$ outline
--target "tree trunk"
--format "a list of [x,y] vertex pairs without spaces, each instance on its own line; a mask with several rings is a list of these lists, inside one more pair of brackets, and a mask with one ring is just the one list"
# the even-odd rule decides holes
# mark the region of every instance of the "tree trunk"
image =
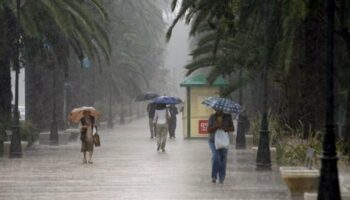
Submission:
[[11,41],[13,41],[13,33],[12,36],[9,32],[9,28],[12,24],[10,19],[8,19],[9,15],[8,9],[5,8],[3,12],[1,12],[0,19],[0,156],[3,151],[3,142],[6,136],[5,129],[10,127],[11,119],[11,103],[12,99],[11,82],[11,70],[10,66],[11,50],[10,45],[11,47]]
[[11,102],[12,98],[11,83],[11,79],[10,64],[9,57],[0,57],[0,123],[3,123],[9,119],[11,115]]
[[288,84],[287,94],[290,113],[289,119],[292,127],[299,127],[298,121],[302,122],[303,130],[303,137],[306,138],[310,135],[310,130],[322,130],[324,126],[324,115],[319,113],[325,113],[324,90],[324,72],[325,54],[324,48],[325,42],[324,28],[323,21],[315,14],[310,13],[306,18],[304,22],[297,28],[293,49],[292,66],[287,80]]
[[[344,40],[349,60],[350,58],[350,33],[347,27],[346,26],[346,0],[341,0],[339,3],[339,8],[336,13],[337,14],[339,19],[340,19],[340,31],[338,32],[343,39]],[[349,161],[350,159],[350,90],[348,90],[347,93],[347,104],[345,124],[342,130],[342,136],[344,137],[345,151],[345,152],[348,156]],[[349,83],[348,88],[350,85]]]

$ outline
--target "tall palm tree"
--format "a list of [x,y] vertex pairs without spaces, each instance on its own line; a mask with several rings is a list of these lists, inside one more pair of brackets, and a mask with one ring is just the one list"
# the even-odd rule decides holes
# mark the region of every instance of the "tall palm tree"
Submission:
[[[42,0],[37,1],[31,0],[25,0],[21,8],[22,15],[20,20],[21,24],[22,49],[21,50],[23,57],[28,66],[33,66],[38,65],[36,57],[41,56],[44,52],[44,46],[51,46],[54,52],[53,57],[59,64],[59,66],[66,67],[65,64],[70,51],[75,53],[79,59],[83,59],[84,57],[88,57],[92,60],[98,60],[100,57],[100,51],[108,60],[111,49],[107,35],[103,29],[103,23],[105,23],[108,17],[99,0],[75,1],[69,1],[65,0],[61,1],[55,0],[50,1]],[[13,30],[17,20],[14,14],[16,12],[15,1],[11,0],[0,1],[1,5],[1,14],[7,16],[4,20],[5,22],[12,21],[12,23],[8,23],[8,29],[2,29],[3,35],[8,34]],[[6,45],[1,47],[1,50],[10,49],[14,49],[14,43],[8,42]],[[28,92],[34,92],[35,84],[28,81]],[[4,90],[10,90],[10,84],[1,85]],[[2,100],[11,98],[11,93],[1,93],[6,95]],[[32,67],[27,68],[28,74],[31,74]],[[1,71],[7,73],[2,73],[9,77],[9,71]],[[4,69],[9,69],[9,61]],[[1,59],[9,57],[1,55]],[[37,96],[31,96],[35,99]]]

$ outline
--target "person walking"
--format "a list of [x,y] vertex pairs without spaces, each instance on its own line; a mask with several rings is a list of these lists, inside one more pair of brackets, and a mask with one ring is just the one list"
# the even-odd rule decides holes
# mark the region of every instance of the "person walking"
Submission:
[[147,109],[149,120],[150,137],[152,140],[155,136],[156,138],[156,134],[155,127],[153,121],[155,113],[156,108],[156,104],[154,103],[150,103],[147,105]]
[[177,124],[177,119],[176,115],[178,114],[178,111],[175,105],[171,104],[169,107],[169,112],[170,116],[169,121],[168,127],[169,125],[169,137],[170,139],[175,138],[175,132]]
[[212,182],[216,184],[217,178],[218,176],[219,178],[219,183],[223,183],[225,179],[226,173],[226,169],[227,157],[228,149],[224,148],[220,149],[216,149],[215,144],[215,134],[218,129],[220,129],[226,132],[230,132],[234,131],[234,127],[232,118],[230,114],[226,114],[219,110],[215,110],[216,112],[209,117],[208,124],[208,128],[207,128],[209,135],[209,141],[208,139],[210,149],[212,154],[212,169],[211,174]]
[[[83,116],[80,120],[79,127],[80,127],[81,137],[80,136],[81,142],[81,151],[83,154],[83,161],[84,165],[86,163],[92,164],[92,157],[94,148],[93,135],[93,130],[95,126],[95,118],[92,116],[90,111],[85,111],[83,112]],[[88,154],[88,159],[87,156],[87,152]]]
[[157,146],[157,151],[162,150],[162,152],[165,152],[165,149],[168,132],[168,126],[169,114],[168,109],[167,109],[165,104],[157,104],[157,109],[156,109],[154,117],[153,122],[154,123],[156,128]]

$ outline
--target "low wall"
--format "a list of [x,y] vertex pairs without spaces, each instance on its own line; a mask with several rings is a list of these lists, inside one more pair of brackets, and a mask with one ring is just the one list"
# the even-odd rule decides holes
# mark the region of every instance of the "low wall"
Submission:
[[69,134],[70,134],[69,139],[67,139],[71,142],[76,142],[78,139],[80,135],[80,133],[79,129],[75,129],[71,128],[72,129],[67,129],[63,132]]
[[[58,139],[59,139],[58,143],[59,145],[63,145],[68,144],[69,139],[71,135],[71,133],[63,132],[64,131],[59,131]],[[39,134],[39,144],[42,145],[48,145],[52,144],[50,142],[50,132],[43,132]]]
[[[2,144],[4,144],[4,150],[3,155],[4,157],[8,157],[9,155],[11,142],[10,141],[6,141]],[[28,142],[26,141],[21,141],[21,145],[22,151],[24,151],[28,145]]]

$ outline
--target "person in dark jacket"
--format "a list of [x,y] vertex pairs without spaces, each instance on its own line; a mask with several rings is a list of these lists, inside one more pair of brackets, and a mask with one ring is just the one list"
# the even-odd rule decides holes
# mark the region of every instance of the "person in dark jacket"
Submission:
[[155,136],[156,137],[155,125],[154,125],[153,121],[156,108],[156,104],[154,103],[149,103],[147,106],[147,111],[149,119],[149,125],[150,133],[150,137],[152,140]]
[[177,124],[176,125],[177,120],[176,116],[178,113],[178,111],[176,107],[174,106],[176,105],[170,105],[169,107],[169,111],[170,117],[168,123],[169,131],[169,135],[170,139],[175,138],[175,132]]
[[[91,159],[92,159],[93,152],[94,148],[93,137],[93,130],[95,126],[95,118],[92,116],[90,111],[84,111],[83,114],[84,115],[80,120],[80,124],[79,124],[81,135],[80,140],[81,138],[81,153],[82,151],[84,157],[83,159],[83,163],[87,163],[91,164],[93,163]],[[87,152],[89,153],[87,159]]]
[[209,145],[212,155],[212,172],[211,174],[213,183],[216,183],[217,177],[219,177],[219,183],[223,183],[226,175],[226,166],[228,149],[216,149],[215,144],[215,134],[218,129],[221,129],[226,132],[230,132],[234,131],[234,127],[232,118],[230,114],[226,114],[219,110],[216,110],[216,113],[212,114],[209,119],[208,122],[208,128],[207,128],[209,135]]

